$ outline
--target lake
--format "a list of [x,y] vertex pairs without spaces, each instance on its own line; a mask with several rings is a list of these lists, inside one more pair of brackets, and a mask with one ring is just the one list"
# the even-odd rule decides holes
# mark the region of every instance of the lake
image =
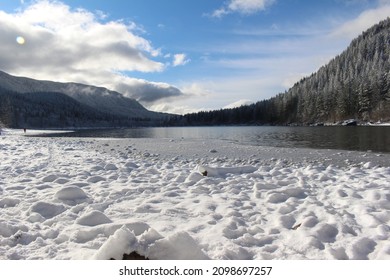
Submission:
[[65,137],[83,137],[106,138],[169,138],[176,139],[180,138],[193,139],[219,139],[226,140],[248,145],[299,148],[334,149],[383,152],[390,152],[390,126],[358,126],[352,127],[336,126],[314,127],[291,127],[269,126],[217,126],[213,127],[164,127],[152,128],[106,129],[100,129],[82,130],[64,134],[52,134],[48,136]]

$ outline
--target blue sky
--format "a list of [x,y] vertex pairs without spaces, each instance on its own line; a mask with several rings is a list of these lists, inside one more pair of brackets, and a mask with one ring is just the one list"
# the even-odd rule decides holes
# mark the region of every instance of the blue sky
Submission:
[[[138,100],[149,109],[168,112],[180,113],[229,107],[268,98],[286,90],[302,77],[309,75],[347,47],[352,39],[374,24],[390,16],[390,0],[323,0],[319,1],[293,0],[199,0],[195,1],[173,0],[112,0],[108,1],[76,0],[51,1],[47,0],[27,1],[0,1],[0,69],[11,74],[49,80],[81,82],[110,88]],[[15,40],[23,36],[24,41]]]

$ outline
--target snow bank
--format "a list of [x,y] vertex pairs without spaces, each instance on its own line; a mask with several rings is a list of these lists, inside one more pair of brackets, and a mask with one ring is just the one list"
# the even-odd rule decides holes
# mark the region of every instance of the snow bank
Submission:
[[[39,138],[20,137],[11,133],[0,138],[0,259],[120,259],[133,251],[154,260],[167,259],[390,259],[390,155],[341,151],[285,149],[241,146],[223,141],[213,141],[154,139],[124,139],[120,140]],[[218,147],[218,153],[209,153],[214,147]]]

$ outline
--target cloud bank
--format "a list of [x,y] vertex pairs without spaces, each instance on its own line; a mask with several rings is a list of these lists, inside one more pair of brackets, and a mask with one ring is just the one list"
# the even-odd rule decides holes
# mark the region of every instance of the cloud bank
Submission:
[[[180,90],[170,85],[131,78],[120,73],[135,71],[147,73],[164,71],[168,65],[157,60],[163,59],[160,50],[153,47],[151,42],[137,34],[140,29],[134,22],[116,21],[102,21],[107,17],[100,12],[93,13],[84,9],[73,9],[62,2],[43,0],[34,2],[30,5],[13,13],[0,12],[0,61],[1,69],[11,74],[30,77],[38,79],[47,79],[65,82],[69,81],[104,86],[121,92],[140,101],[153,102],[164,98],[181,95]],[[177,58],[178,65],[188,62],[185,55]]]

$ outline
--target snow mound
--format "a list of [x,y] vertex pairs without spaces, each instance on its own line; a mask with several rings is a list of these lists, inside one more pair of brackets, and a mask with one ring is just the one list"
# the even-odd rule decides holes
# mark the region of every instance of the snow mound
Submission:
[[205,260],[210,258],[202,251],[197,242],[186,232],[178,232],[166,238],[156,241],[154,245],[149,248],[148,255],[149,259],[162,260]]
[[101,181],[106,181],[106,178],[105,178],[101,176],[94,176],[90,177],[87,181],[87,182],[92,183],[97,183]]
[[58,176],[54,174],[49,174],[51,175],[48,175],[43,178],[42,177],[42,181],[47,183],[55,181],[58,177]]
[[63,205],[44,202],[40,201],[32,205],[30,209],[30,212],[34,212],[39,214],[43,217],[47,219],[53,218],[54,217],[60,214],[66,210],[66,209]]
[[124,224],[123,226],[110,236],[93,257],[93,259],[107,260],[113,258],[118,260],[122,259],[123,255],[135,252],[152,260],[204,260],[209,258],[202,250],[197,242],[186,232],[178,232],[168,237],[164,238],[157,232],[151,228],[138,236]]
[[93,259],[102,260],[108,260],[112,258],[118,260],[122,259],[124,253],[130,253],[137,250],[137,239],[133,232],[131,231],[124,225],[119,229],[111,236],[108,239],[100,248],[94,256]]
[[109,171],[113,171],[118,170],[118,167],[114,164],[110,163],[104,166],[104,170]]
[[362,238],[355,242],[352,249],[353,253],[353,259],[362,260],[366,260],[368,259],[368,255],[374,251],[377,244],[376,242],[370,239],[365,237],[366,238]]
[[24,225],[15,225],[11,223],[8,221],[0,221],[0,236],[5,237],[10,237],[12,236],[19,231],[23,231],[24,232],[28,230],[28,228]]
[[9,198],[5,197],[7,198],[0,199],[0,208],[14,207],[19,204],[20,200],[18,199],[13,198]]
[[69,200],[73,201],[86,199],[88,197],[87,196],[84,191],[80,188],[76,186],[67,186],[69,187],[65,187],[60,190],[56,192],[55,197],[60,200]]
[[88,226],[95,226],[97,225],[110,223],[112,222],[106,215],[99,211],[95,210],[93,210],[93,211],[86,214],[77,219],[76,222],[78,224]]
[[185,182],[188,183],[195,183],[205,178],[204,177],[202,174],[201,174],[197,172],[191,172],[189,176],[186,178]]

